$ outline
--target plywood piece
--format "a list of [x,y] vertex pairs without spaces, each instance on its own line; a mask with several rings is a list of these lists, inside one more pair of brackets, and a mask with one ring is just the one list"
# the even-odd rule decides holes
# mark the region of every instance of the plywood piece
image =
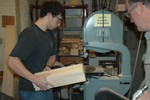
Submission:
[[[52,71],[46,71],[34,74],[37,75],[39,77],[44,76],[48,76],[46,77],[47,81],[48,81],[53,84],[54,84],[54,87],[49,86],[49,88],[53,88],[67,85],[72,84],[83,82],[86,80],[85,75],[84,69],[83,68],[83,64],[77,64],[73,65],[61,68],[50,70]],[[35,84],[33,84],[36,91],[40,90],[39,86],[38,88]]]
[[14,20],[14,16],[2,16],[2,27],[6,27],[6,25],[14,25],[15,24]]
[[11,70],[7,65],[6,62],[8,57],[14,46],[16,42],[16,27],[13,25],[8,25],[7,27],[6,25],[6,30],[5,37],[4,42],[5,40],[4,44],[5,42],[4,47],[4,60],[3,65],[4,63],[3,75],[2,88],[2,92],[8,95],[8,96],[12,96],[13,98],[14,94],[14,76]]

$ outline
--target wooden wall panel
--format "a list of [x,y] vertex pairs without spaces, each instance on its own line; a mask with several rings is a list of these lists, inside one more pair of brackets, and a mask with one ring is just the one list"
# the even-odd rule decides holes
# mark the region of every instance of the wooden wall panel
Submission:
[[5,42],[4,47],[4,61],[3,66],[4,64],[3,69],[4,67],[3,71],[3,75],[2,88],[2,92],[10,96],[14,97],[14,77],[13,73],[9,67],[7,66],[6,62],[8,57],[16,42],[16,27],[13,25],[8,25],[7,24],[6,29],[5,37],[4,42],[5,40],[4,44]]
[[2,27],[6,27],[6,25],[14,25],[15,24],[14,20],[14,16],[2,16]]

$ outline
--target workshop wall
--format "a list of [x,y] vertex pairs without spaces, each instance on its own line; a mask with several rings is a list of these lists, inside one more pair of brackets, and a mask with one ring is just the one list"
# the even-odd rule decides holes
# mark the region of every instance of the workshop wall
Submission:
[[5,27],[2,27],[2,16],[5,16],[3,15],[8,16],[14,16],[15,17],[16,10],[15,9],[15,0],[0,0],[0,40],[1,38],[0,47],[0,70],[2,70],[3,66],[3,56],[4,52],[3,54],[4,45],[3,41],[5,33]]
[[[5,27],[3,26],[4,20],[3,21],[2,16],[6,16],[6,19],[7,17],[9,21],[9,17],[7,16],[11,16],[12,19],[13,17],[14,23],[14,24],[17,28],[17,33],[18,33],[22,30],[27,26],[29,25],[29,13],[28,0],[0,0],[0,71],[3,70],[3,62],[4,54],[3,56],[4,52],[4,46],[5,48],[4,43],[5,31]],[[9,25],[10,24],[11,26],[11,23],[6,24],[8,23],[5,24]]]

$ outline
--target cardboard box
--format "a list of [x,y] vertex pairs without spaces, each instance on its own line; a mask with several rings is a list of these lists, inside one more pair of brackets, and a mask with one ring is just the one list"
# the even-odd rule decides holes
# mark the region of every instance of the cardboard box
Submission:
[[[49,88],[53,88],[67,85],[78,83],[86,81],[85,74],[83,66],[83,64],[76,64],[74,65],[73,65],[61,68],[50,70],[52,71],[47,71],[41,72],[34,74],[38,76],[38,77],[42,76],[46,76],[44,75],[48,76],[46,77],[47,81],[48,81],[53,84],[54,84],[54,87],[49,86]],[[40,90],[40,88],[34,84],[33,85],[36,91]]]

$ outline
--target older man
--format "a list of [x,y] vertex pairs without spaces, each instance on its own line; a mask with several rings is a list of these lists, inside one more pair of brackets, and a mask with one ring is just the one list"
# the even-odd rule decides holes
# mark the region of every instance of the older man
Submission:
[[141,31],[146,31],[145,36],[147,43],[147,49],[144,60],[145,76],[145,81],[144,85],[145,83],[148,87],[148,90],[143,93],[142,95],[137,98],[137,100],[150,100],[150,0],[126,0],[126,4],[128,12],[128,16],[130,17],[131,22],[132,22],[136,25],[138,30]]

